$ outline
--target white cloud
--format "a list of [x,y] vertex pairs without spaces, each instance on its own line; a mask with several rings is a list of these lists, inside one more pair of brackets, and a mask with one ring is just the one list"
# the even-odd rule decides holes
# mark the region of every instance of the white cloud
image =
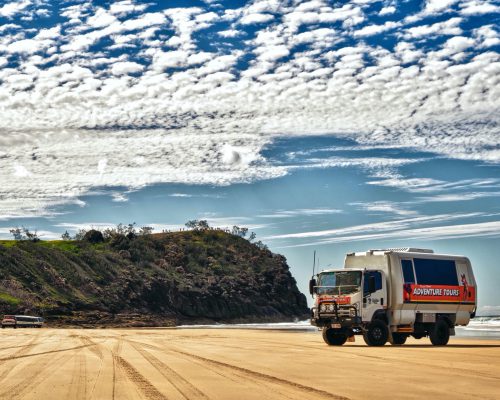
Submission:
[[473,223],[456,225],[436,226],[421,228],[406,229],[393,231],[384,231],[370,234],[348,235],[343,235],[322,240],[317,242],[309,243],[303,243],[285,247],[315,246],[336,243],[360,241],[387,240],[441,240],[476,237],[500,237],[500,221],[490,221],[492,222]]
[[234,29],[230,29],[228,30],[220,31],[219,30],[218,35],[225,38],[233,38],[238,36],[242,34],[242,32]]
[[402,204],[397,203],[388,201],[375,201],[368,203],[353,203],[351,204],[357,206],[361,209],[370,213],[386,213],[398,215],[403,216],[409,216],[416,215],[419,213],[413,210],[410,210]]
[[176,197],[185,198],[189,198],[193,197],[193,195],[182,193],[172,193],[174,194],[170,194],[169,197]]
[[388,21],[382,25],[369,25],[362,28],[354,32],[354,36],[361,37],[368,36],[372,36],[395,28],[400,26],[401,24],[398,22]]
[[261,14],[258,13],[254,14],[250,14],[243,16],[239,22],[244,25],[256,24],[261,23],[265,23],[270,21],[274,19],[274,16],[270,14]]
[[[421,11],[430,15],[444,14],[449,19],[435,23],[422,14],[412,22],[403,16],[397,21],[374,26],[366,2],[332,5],[319,0],[295,3],[262,0],[229,10],[214,4],[210,7],[169,8],[148,12],[149,5],[126,0],[99,7],[87,1],[61,9],[57,23],[47,20],[43,29],[24,29],[20,24],[7,24],[0,29],[0,147],[9,157],[0,159],[0,179],[7,182],[0,205],[6,214],[48,212],[48,206],[74,202],[98,183],[105,186],[139,187],[157,182],[182,182],[221,185],[280,176],[299,168],[359,167],[368,170],[373,184],[422,193],[442,183],[398,176],[397,169],[418,159],[397,160],[373,157],[354,160],[346,158],[312,158],[302,165],[274,165],[259,154],[265,144],[280,136],[309,135],[340,135],[354,140],[362,147],[409,148],[434,152],[445,157],[496,163],[500,160],[498,145],[500,56],[494,47],[500,40],[494,24],[471,28],[465,13],[487,9],[487,2],[426,2]],[[17,1],[4,4],[0,9],[5,14],[34,13],[43,6],[42,2]],[[396,40],[394,48],[372,44],[366,37],[382,32]],[[22,188],[16,188],[12,170],[14,164],[23,165],[32,174],[23,178]],[[257,15],[274,17],[265,24],[248,26],[238,23],[245,18],[250,22]],[[102,158],[109,161],[102,176],[93,168]],[[44,157],[31,161],[26,150],[34,148]],[[7,189],[16,195],[10,202],[4,199]],[[179,142],[178,149],[167,141],[171,139]],[[384,2],[387,14],[393,4]]]
[[300,216],[309,216],[330,215],[344,212],[342,210],[329,208],[313,208],[311,209],[306,209],[284,210],[278,210],[270,214],[265,214],[257,215],[257,217],[262,218],[278,219],[285,218],[290,218]]
[[444,46],[445,48],[450,50],[453,52],[460,52],[465,50],[473,46],[475,42],[474,39],[469,38],[461,36],[457,36],[452,38],[448,39]]
[[428,14],[433,14],[447,10],[448,8],[459,1],[457,0],[427,0],[425,4],[424,12]]
[[21,0],[19,1],[9,2],[0,7],[0,16],[8,18],[11,18],[20,13],[32,4],[32,1],[28,0]]
[[97,28],[102,28],[110,25],[117,21],[116,17],[110,14],[104,9],[99,7],[92,16],[91,16],[85,21],[90,27]]
[[20,178],[26,177],[32,174],[22,165],[16,164],[18,165],[14,165],[14,176]]
[[129,200],[129,199],[124,193],[114,192],[116,193],[112,193],[112,201],[115,202],[128,202]]
[[488,1],[473,0],[464,2],[460,5],[460,13],[465,16],[478,15],[493,13],[497,13],[500,12],[500,7],[496,5],[492,4]]
[[404,35],[405,38],[418,38],[426,36],[435,35],[459,35],[463,33],[462,29],[458,26],[462,23],[462,18],[455,17],[442,22],[438,22],[431,25],[422,25],[413,27],[407,29]]
[[136,73],[141,72],[144,68],[144,66],[134,62],[117,62],[112,65],[111,70],[114,75],[124,75],[132,73]]
[[148,4],[136,4],[132,1],[124,0],[126,1],[118,1],[110,5],[110,10],[109,8],[110,13],[117,15],[123,16],[128,14],[137,12],[141,12],[148,8]]
[[396,12],[396,8],[393,6],[387,6],[382,8],[379,13],[380,16],[393,14],[394,13]]
[[[376,223],[351,226],[340,228],[317,231],[313,231],[283,234],[266,237],[267,240],[286,239],[296,239],[313,238],[328,237],[329,239],[335,237],[343,238],[350,237],[359,237],[352,234],[362,234],[368,236],[389,234],[389,232],[395,233],[412,230],[412,226],[419,226],[440,223],[452,220],[476,217],[480,216],[480,213],[459,213],[457,214],[441,214],[429,216],[422,216]],[[424,230],[429,228],[418,228]]]

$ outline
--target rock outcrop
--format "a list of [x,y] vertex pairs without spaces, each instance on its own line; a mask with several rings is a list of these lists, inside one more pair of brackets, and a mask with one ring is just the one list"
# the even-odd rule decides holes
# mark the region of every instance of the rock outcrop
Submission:
[[257,246],[240,237],[218,230],[176,232],[138,236],[116,235],[105,240],[21,242],[0,241],[0,312],[44,315],[49,323],[88,326],[99,324],[112,326],[167,325],[182,323],[282,321],[308,317],[306,298],[298,289],[284,257]]

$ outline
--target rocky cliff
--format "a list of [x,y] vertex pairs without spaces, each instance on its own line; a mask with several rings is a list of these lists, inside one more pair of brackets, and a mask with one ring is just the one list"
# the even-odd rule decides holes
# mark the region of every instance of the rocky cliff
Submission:
[[257,246],[240,237],[218,230],[189,231],[135,236],[116,235],[105,240],[100,237],[77,241],[42,241],[38,242],[0,241],[0,312],[44,315],[50,324],[90,326],[97,324],[112,326],[171,325],[180,323],[280,321],[306,317],[308,312],[306,298],[298,289],[284,257]]

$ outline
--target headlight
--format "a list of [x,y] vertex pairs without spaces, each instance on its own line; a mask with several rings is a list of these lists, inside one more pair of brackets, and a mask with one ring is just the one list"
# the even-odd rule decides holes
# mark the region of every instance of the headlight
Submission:
[[334,305],[332,304],[321,304],[320,307],[320,312],[333,312],[334,310]]

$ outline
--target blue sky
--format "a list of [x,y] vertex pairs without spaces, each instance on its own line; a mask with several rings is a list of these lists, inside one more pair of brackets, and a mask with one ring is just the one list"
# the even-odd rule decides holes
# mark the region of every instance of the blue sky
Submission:
[[247,226],[273,250],[285,254],[303,292],[309,279],[313,249],[317,251],[322,265],[340,266],[345,252],[373,248],[416,246],[469,256],[475,266],[482,312],[499,312],[500,164],[500,63],[499,2],[478,0],[376,1],[179,1],[175,2],[0,0],[0,237],[8,238],[11,226],[26,225],[47,239],[85,227],[134,222],[160,229],[176,229],[189,219],[204,218],[215,226]]

